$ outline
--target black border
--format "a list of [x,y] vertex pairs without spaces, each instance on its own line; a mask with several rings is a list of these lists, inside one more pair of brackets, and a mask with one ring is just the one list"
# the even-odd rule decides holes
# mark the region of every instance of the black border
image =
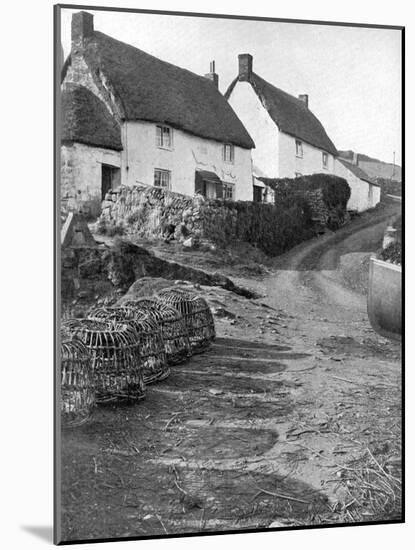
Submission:
[[[405,35],[405,26],[295,19],[206,13],[110,7],[73,4],[54,4],[53,9],[53,57],[54,61],[53,80],[53,107],[54,111],[53,134],[53,164],[54,184],[53,188],[54,274],[54,347],[53,351],[54,363],[53,379],[54,383],[53,409],[54,413],[54,430],[53,447],[54,451],[53,526],[53,541],[55,545],[93,544],[97,543],[216,536],[217,535],[242,535],[246,533],[271,533],[279,531],[290,531],[324,529],[332,528],[388,525],[405,523],[406,476],[405,471],[405,413],[406,392],[405,381],[405,208],[406,204],[405,193]],[[402,344],[401,382],[402,386],[401,412],[402,432],[401,440],[402,446],[402,519],[371,522],[341,523],[323,525],[293,526],[278,528],[266,528],[156,535],[89,539],[66,541],[60,541],[60,473],[58,466],[60,462],[60,424],[58,370],[60,366],[59,359],[60,333],[58,324],[60,319],[60,248],[60,218],[58,209],[60,178],[60,143],[59,139],[60,121],[60,81],[61,67],[58,45],[60,45],[60,9],[70,9],[179,16],[287,23],[294,23],[335,26],[397,30],[401,31],[401,126],[402,152],[401,162],[402,178],[402,217],[404,230],[402,237],[403,248],[402,269],[402,319],[403,323]]]

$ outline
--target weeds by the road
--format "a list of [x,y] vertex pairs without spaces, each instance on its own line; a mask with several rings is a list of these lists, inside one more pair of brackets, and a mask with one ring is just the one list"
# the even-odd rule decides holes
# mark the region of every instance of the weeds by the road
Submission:
[[402,500],[400,466],[400,455],[395,452],[384,458],[381,463],[368,448],[366,454],[353,465],[349,465],[347,470],[342,471],[341,484],[350,497],[349,501],[344,503],[338,511],[343,523],[401,519],[402,511]]

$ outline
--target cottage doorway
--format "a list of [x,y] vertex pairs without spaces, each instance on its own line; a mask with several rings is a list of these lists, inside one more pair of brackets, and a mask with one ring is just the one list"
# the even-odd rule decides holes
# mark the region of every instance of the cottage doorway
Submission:
[[102,200],[104,200],[106,195],[108,191],[116,189],[120,184],[120,168],[106,164],[102,164],[101,190]]

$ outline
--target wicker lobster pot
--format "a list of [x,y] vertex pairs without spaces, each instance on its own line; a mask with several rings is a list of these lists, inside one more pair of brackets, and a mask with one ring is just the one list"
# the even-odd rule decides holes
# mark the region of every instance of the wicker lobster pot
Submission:
[[61,419],[63,427],[71,427],[78,426],[84,423],[91,417],[93,409],[95,406],[95,397],[92,368],[91,357],[87,348],[82,341],[75,337],[69,340],[65,338],[64,333],[61,343]]
[[136,309],[137,311],[145,313],[160,326],[161,333],[164,344],[167,361],[170,364],[177,364],[186,360],[191,354],[188,332],[184,319],[177,309],[156,298],[139,298],[139,299],[127,301],[124,305],[127,307]]
[[215,327],[212,313],[205,299],[193,293],[183,289],[175,288],[167,288],[159,292],[157,296],[159,299],[176,308],[182,315],[188,329],[191,348],[193,353],[201,352],[210,346],[215,337]]
[[158,323],[150,316],[145,312],[133,307],[121,306],[119,307],[101,307],[92,309],[88,314],[88,319],[103,320],[126,323],[132,326],[135,330],[138,336],[140,356],[142,360],[144,381],[146,385],[165,379],[169,375],[170,371],[167,362],[164,343]]
[[128,324],[102,320],[102,321],[87,319],[74,319],[63,322],[66,329],[70,329],[75,336],[81,339],[89,350],[92,359],[93,375],[97,403],[103,403],[121,400],[138,400],[143,398],[145,394],[145,386],[143,376],[143,368],[139,348],[139,343],[136,332],[133,327]]

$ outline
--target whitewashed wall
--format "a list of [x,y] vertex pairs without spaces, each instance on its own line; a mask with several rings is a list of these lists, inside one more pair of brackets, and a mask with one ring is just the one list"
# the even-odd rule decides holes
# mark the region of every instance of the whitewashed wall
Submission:
[[279,132],[279,177],[287,177],[292,178],[298,173],[305,175],[317,173],[322,173],[335,174],[335,159],[333,155],[328,154],[328,163],[327,168],[323,167],[322,150],[302,141],[303,157],[296,157],[296,138],[285,133]]
[[201,138],[173,128],[173,145],[171,149],[164,149],[156,146],[156,124],[142,121],[124,122],[122,129],[122,138],[124,149],[122,153],[122,182],[126,185],[134,185],[138,183],[153,185],[154,179],[154,169],[158,168],[171,171],[171,190],[193,196],[195,191],[195,173],[196,169],[211,171],[216,173],[223,182],[235,183],[235,200],[252,200],[253,194],[251,150],[234,146],[234,164],[227,163],[222,159],[223,143]]
[[373,207],[380,201],[380,187],[372,185],[365,181],[360,179],[349,170],[340,162],[336,160],[336,171],[337,175],[346,179],[351,189],[351,196],[348,202],[347,208],[350,210],[354,210],[361,212]]
[[68,207],[76,207],[81,203],[86,207],[90,209],[92,215],[96,215],[100,213],[101,209],[101,196],[102,164],[107,164],[116,167],[120,167],[121,163],[121,157],[120,152],[110,150],[77,143],[70,145],[62,145],[61,150],[61,198]]
[[373,202],[371,206],[373,207],[377,205],[380,201],[381,197],[381,188],[378,186],[372,186],[373,192]]
[[279,172],[278,157],[278,128],[265,109],[253,89],[250,83],[246,82],[237,82],[228,101],[238,117],[242,122],[255,143],[255,149],[252,150],[252,158],[255,171],[257,175],[268,177],[278,177]]
[[228,101],[254,140],[256,147],[252,152],[253,165],[257,175],[273,178],[278,177],[295,177],[296,173],[306,174],[321,173],[334,173],[334,166],[335,160],[333,155],[328,154],[328,166],[324,169],[322,161],[322,150],[303,142],[303,158],[296,157],[295,138],[280,131],[262,104],[249,82],[237,82]]

